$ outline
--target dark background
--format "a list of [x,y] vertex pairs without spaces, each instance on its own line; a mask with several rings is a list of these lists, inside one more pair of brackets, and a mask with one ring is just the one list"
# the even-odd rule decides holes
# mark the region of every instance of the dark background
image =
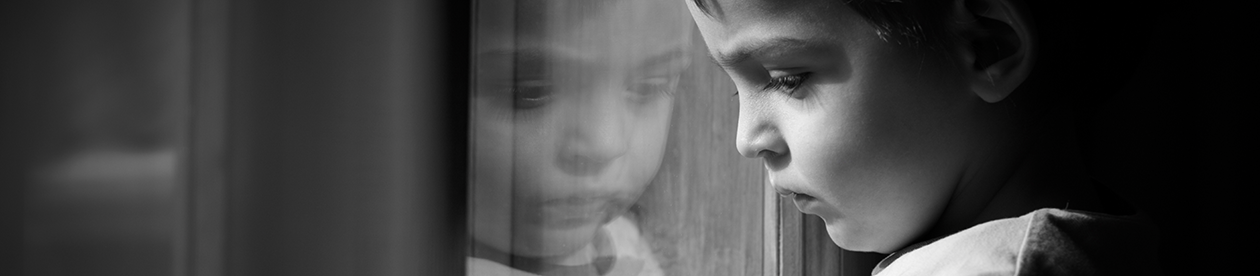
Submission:
[[[1152,214],[1161,231],[1160,265],[1166,268],[1165,275],[1195,275],[1221,273],[1247,266],[1240,253],[1249,239],[1241,228],[1251,215],[1247,202],[1256,196],[1242,191],[1255,182],[1247,180],[1242,132],[1257,125],[1241,111],[1246,107],[1242,94],[1256,90],[1247,88],[1254,83],[1254,45],[1240,38],[1243,19],[1226,7],[1167,1],[1143,3],[1115,12],[1116,16],[1131,18],[1150,33],[1144,44],[1142,58],[1134,67],[1130,81],[1103,101],[1087,103],[1085,126],[1091,131],[1084,141],[1094,174],[1139,208]],[[1120,74],[1123,67],[1080,64],[1082,70]],[[1107,31],[1123,33],[1122,27]]]

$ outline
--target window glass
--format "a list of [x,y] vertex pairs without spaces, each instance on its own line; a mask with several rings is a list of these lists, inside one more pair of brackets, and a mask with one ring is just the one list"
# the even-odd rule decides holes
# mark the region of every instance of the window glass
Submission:
[[502,275],[508,273],[555,275],[737,275],[762,274],[764,253],[763,187],[760,162],[739,157],[730,138],[734,131],[736,100],[727,91],[733,91],[728,79],[705,59],[703,46],[683,2],[673,0],[539,1],[480,1],[474,31],[473,93],[471,102],[472,162],[470,209],[469,275]]

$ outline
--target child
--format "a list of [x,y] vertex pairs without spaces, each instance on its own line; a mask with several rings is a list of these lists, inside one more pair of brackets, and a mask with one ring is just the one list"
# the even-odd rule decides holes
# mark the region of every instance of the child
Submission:
[[736,148],[743,156],[763,159],[773,188],[793,200],[802,212],[822,217],[832,240],[843,249],[890,254],[872,273],[879,275],[1033,275],[1151,274],[1155,271],[1151,229],[1143,219],[1086,175],[1074,144],[1071,123],[1054,103],[1065,91],[1041,83],[1060,68],[1039,66],[1043,59],[1065,58],[1043,50],[1029,5],[1017,0],[887,1],[804,0],[800,1],[723,0],[688,0],[689,8],[715,62],[727,72],[737,87],[740,106]]
[[479,26],[473,133],[475,143],[472,218],[473,247],[468,262],[469,275],[662,275],[660,265],[628,210],[655,176],[664,155],[673,104],[673,95],[679,76],[688,64],[684,54],[690,42],[692,25],[680,2],[673,0],[628,1],[540,1],[482,2]]

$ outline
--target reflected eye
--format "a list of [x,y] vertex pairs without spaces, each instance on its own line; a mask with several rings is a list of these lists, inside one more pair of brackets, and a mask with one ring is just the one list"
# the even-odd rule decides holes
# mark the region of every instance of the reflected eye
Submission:
[[672,95],[674,91],[676,82],[675,78],[659,76],[661,77],[657,77],[641,78],[629,84],[628,91],[641,100],[646,101],[660,95]]
[[811,73],[802,73],[800,74],[796,74],[772,78],[769,83],[763,86],[762,91],[779,91],[785,93],[790,96],[793,96],[798,88],[807,80]]
[[534,109],[548,104],[553,98],[553,94],[551,90],[551,83],[544,81],[523,81],[518,83],[512,88],[513,104],[515,109]]

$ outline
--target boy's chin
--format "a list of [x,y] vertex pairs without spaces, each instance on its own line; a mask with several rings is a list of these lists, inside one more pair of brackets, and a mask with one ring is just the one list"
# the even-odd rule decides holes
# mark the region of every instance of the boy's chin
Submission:
[[521,231],[513,239],[513,255],[541,258],[562,257],[572,254],[593,242],[600,225],[596,223],[568,228],[549,228],[545,227],[529,229],[529,231]]
[[885,245],[879,237],[864,236],[848,229],[842,224],[835,222],[826,222],[826,229],[829,237],[835,245],[845,250],[859,252],[871,252],[875,253],[888,254],[896,250],[895,248]]

